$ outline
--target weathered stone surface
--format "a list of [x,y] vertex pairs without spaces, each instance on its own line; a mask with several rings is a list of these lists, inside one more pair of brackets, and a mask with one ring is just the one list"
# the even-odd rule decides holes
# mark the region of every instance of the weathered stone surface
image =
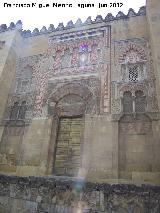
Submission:
[[[17,175],[22,177],[2,177],[1,188],[2,210],[17,212],[99,212],[120,213],[155,212],[159,212],[159,188],[130,185],[128,184],[160,184],[160,115],[159,111],[160,101],[159,65],[160,53],[159,39],[160,31],[159,25],[160,7],[158,0],[148,0],[146,8],[142,7],[137,14],[131,8],[126,16],[121,11],[114,17],[109,13],[104,20],[100,15],[93,22],[89,16],[84,24],[79,18],[75,24],[71,21],[65,27],[61,22],[56,29],[51,24],[48,30],[44,26],[40,31],[36,28],[33,32],[27,31],[22,31],[22,22],[18,21],[15,27],[13,22],[9,27],[1,24],[0,31],[0,173]],[[51,178],[56,174],[73,176],[78,179],[62,178]],[[118,183],[120,185],[110,185],[105,183]],[[79,183],[79,177],[86,181]],[[40,176],[49,176],[44,179]],[[23,177],[31,175],[36,177]],[[121,185],[122,182],[129,185]]]
[[51,212],[63,213],[61,212],[72,213],[77,211],[88,212],[114,212],[118,213],[127,212],[138,212],[145,213],[146,211],[150,213],[159,213],[160,205],[160,187],[157,186],[145,185],[138,186],[134,185],[124,185],[118,184],[114,185],[106,184],[90,183],[80,179],[51,177],[21,177],[0,175],[0,208],[1,212],[22,212],[32,212],[36,213],[40,212],[53,213]]

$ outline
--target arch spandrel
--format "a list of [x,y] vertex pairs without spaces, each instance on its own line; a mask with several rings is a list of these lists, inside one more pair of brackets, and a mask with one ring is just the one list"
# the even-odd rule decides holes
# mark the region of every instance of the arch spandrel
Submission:
[[145,62],[147,61],[147,56],[144,49],[141,47],[135,44],[129,43],[131,44],[128,44],[124,50],[119,56],[119,63],[122,64],[132,63]]
[[69,84],[65,84],[62,86],[53,91],[50,95],[48,99],[49,100],[53,100],[51,101],[57,102],[65,96],[69,94],[73,94],[77,95],[81,97],[85,100],[87,100],[90,96],[91,98],[92,94],[88,87],[84,86],[80,84],[71,83]]
[[58,101],[58,102],[55,106],[55,108],[56,112],[59,117],[66,116],[78,116],[83,115],[85,114],[86,104],[84,100],[79,96],[75,94],[68,94]]
[[[50,94],[50,95],[47,102],[49,106],[49,110],[48,115],[55,114],[55,113],[59,115],[57,116],[73,116],[85,114],[85,113],[89,107],[91,109],[90,105],[94,103],[95,105],[96,103],[94,100],[93,94],[89,89],[87,86],[84,86],[80,84],[76,84],[72,83],[70,84],[66,84],[58,88]],[[70,98],[70,104],[66,104],[69,100]],[[95,108],[94,104],[92,108]]]

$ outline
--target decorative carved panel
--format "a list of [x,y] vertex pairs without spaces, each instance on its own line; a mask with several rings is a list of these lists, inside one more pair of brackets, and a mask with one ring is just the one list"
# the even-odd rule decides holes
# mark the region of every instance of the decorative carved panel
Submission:
[[121,41],[115,41],[114,44],[114,64],[115,66],[113,71],[112,88],[112,113],[114,114],[123,113],[122,104],[122,99],[124,91],[130,91],[132,94],[132,96],[135,96],[136,91],[140,90],[144,93],[145,99],[145,110],[148,112],[158,112],[157,101],[152,102],[151,99],[156,101],[156,92],[154,78],[154,72],[152,64],[152,60],[148,43],[150,43],[145,39],[134,38],[134,39],[125,40]]
[[[85,113],[90,114],[98,114],[99,112],[100,98],[100,80],[93,76],[89,78],[84,78],[80,80],[79,78],[73,80],[71,79],[67,80],[69,81],[63,80],[58,82],[54,81],[49,83],[48,94],[48,100],[45,101],[49,103],[49,109],[52,114],[57,113],[56,111],[57,109],[60,114],[63,112],[67,113],[73,113],[73,115],[77,113],[78,113],[78,115]],[[62,109],[66,109],[67,110],[62,110]],[[70,102],[70,104],[67,103]]]
[[67,95],[63,97],[63,98],[59,100],[56,106],[56,113],[60,116],[72,116],[81,115],[85,113],[85,108],[86,108],[84,100],[79,96],[74,94],[70,94],[72,95]]
[[[110,31],[109,27],[102,27],[100,31],[98,28],[85,30],[79,32],[69,33],[65,35],[53,36],[49,38],[49,46],[46,52],[41,54],[28,57],[24,58],[20,58],[17,64],[17,68],[16,79],[14,83],[15,92],[14,95],[21,99],[27,94],[27,96],[32,96],[33,98],[32,102],[27,102],[31,104],[29,104],[28,109],[30,109],[29,113],[31,116],[38,117],[46,116],[45,102],[48,91],[48,80],[57,77],[62,77],[74,75],[81,75],[95,74],[99,75],[102,81],[101,91],[101,95],[98,97],[101,102],[101,113],[105,112],[109,112],[110,104],[110,36]],[[106,55],[109,57],[107,61],[101,56]],[[98,102],[95,97],[91,104]],[[90,111],[89,106],[87,109]],[[94,91],[98,90],[96,88]]]

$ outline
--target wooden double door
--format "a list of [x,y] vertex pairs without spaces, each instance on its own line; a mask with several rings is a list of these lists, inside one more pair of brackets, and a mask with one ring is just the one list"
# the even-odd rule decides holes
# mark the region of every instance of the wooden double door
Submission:
[[75,118],[69,117],[71,118],[61,118],[59,124],[59,128],[57,137],[56,148],[55,159],[54,170],[54,174],[57,175],[73,176],[77,176],[81,163],[81,159],[82,143],[81,143],[83,131],[83,118],[81,117],[73,117]]

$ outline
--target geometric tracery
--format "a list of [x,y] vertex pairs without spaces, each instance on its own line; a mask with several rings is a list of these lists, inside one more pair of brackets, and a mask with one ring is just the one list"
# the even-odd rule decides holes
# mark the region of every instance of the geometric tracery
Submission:
[[139,75],[138,74],[138,66],[136,65],[132,65],[134,66],[130,66],[129,69],[129,81],[132,82],[137,82],[138,80]]
[[140,113],[145,112],[146,98],[144,95],[143,91],[139,91],[141,90],[135,92],[135,112]]

